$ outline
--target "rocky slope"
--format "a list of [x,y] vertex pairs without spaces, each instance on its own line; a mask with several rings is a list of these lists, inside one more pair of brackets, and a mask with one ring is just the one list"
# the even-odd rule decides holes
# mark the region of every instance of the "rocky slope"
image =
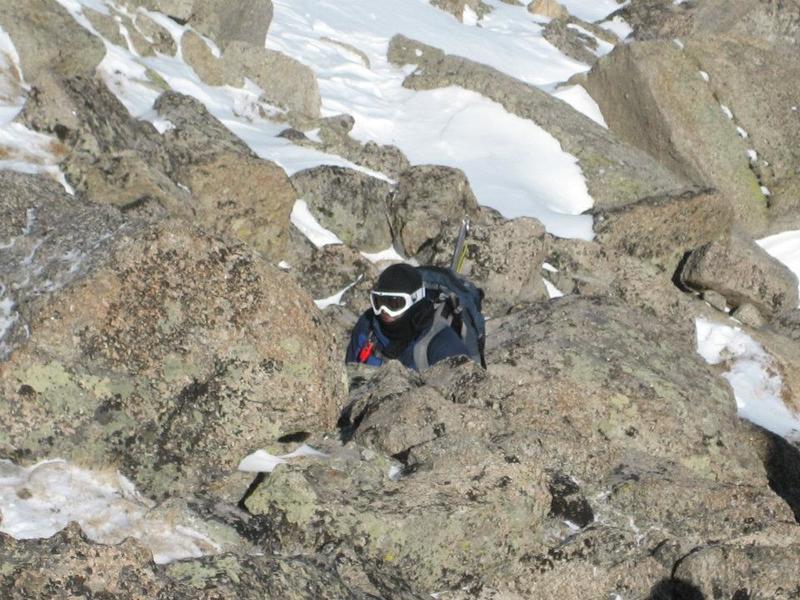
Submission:
[[[76,19],[71,3],[43,0],[21,4],[0,0],[0,22],[18,56],[7,55],[3,99],[25,96],[14,126],[52,139],[51,154],[69,189],[34,168],[0,171],[0,445],[0,482],[9,461],[27,466],[59,456],[85,468],[120,471],[165,520],[201,530],[204,555],[157,565],[141,541],[99,544],[74,523],[49,539],[18,539],[0,532],[0,592],[8,598],[425,598],[464,599],[581,598],[800,598],[800,454],[795,443],[740,418],[730,381],[735,355],[710,366],[697,352],[695,320],[738,325],[769,357],[769,373],[787,410],[800,411],[800,316],[797,277],[754,243],[754,237],[798,227],[798,129],[796,60],[800,9],[795,2],[634,0],[618,11],[635,28],[630,38],[600,59],[596,49],[617,37],[552,2],[533,2],[519,17],[541,19],[549,40],[592,66],[580,80],[603,111],[607,129],[544,90],[494,68],[398,34],[387,46],[385,60],[404,71],[403,87],[422,92],[459,85],[542,127],[576,158],[593,200],[594,240],[555,238],[534,218],[509,219],[480,204],[464,171],[439,164],[412,164],[398,147],[354,138],[352,116],[321,116],[321,89],[311,67],[263,44],[275,15],[270,1],[156,0],[85,4]],[[392,363],[378,370],[341,364],[347,336],[382,265],[370,256],[389,247],[420,263],[447,264],[458,225],[465,216],[473,222],[464,271],[486,291],[487,370],[458,358],[419,374]],[[146,118],[135,118],[119,83],[99,66],[118,47],[134,48],[138,56],[181,58],[209,86],[258,87],[250,107],[297,151],[326,151],[342,159],[291,172],[261,156],[208,107],[215,102],[143,68],[136,85],[149,99]],[[285,456],[302,441],[324,454],[285,461],[258,474],[236,469],[257,448]],[[298,198],[341,243],[318,247],[289,220]],[[428,8],[465,22],[492,15],[493,3],[436,1]],[[312,302],[347,289],[340,302],[322,310]],[[358,47],[336,46],[346,53],[370,60]],[[565,297],[551,299],[546,286],[557,287]],[[191,27],[175,40],[172,26]]]

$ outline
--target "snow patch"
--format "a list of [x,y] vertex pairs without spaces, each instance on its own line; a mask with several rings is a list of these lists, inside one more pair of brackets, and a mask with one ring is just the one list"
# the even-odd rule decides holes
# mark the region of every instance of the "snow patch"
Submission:
[[683,50],[685,47],[683,43],[680,39],[676,38],[672,40],[674,45],[678,47],[679,49]]
[[564,296],[563,292],[557,289],[551,282],[544,278],[542,278],[550,299],[552,299]]
[[342,305],[342,298],[345,293],[360,281],[363,277],[359,276],[355,281],[330,297],[322,299],[315,299],[314,302],[319,309],[322,310],[332,305]]
[[26,224],[22,231],[22,235],[30,235],[36,222],[36,212],[35,208],[27,208],[26,211]]
[[19,317],[18,313],[14,310],[16,305],[12,297],[6,295],[6,287],[0,282],[0,359],[4,358],[8,351],[8,346],[2,341]]
[[737,126],[737,133],[741,138],[746,139],[750,136],[749,135],[747,131],[740,126]]
[[292,224],[318,248],[333,244],[344,244],[334,233],[320,225],[316,219],[311,213],[306,202],[299,198],[294,205],[290,217]]
[[718,324],[702,318],[697,318],[696,323],[698,353],[710,364],[724,364],[729,370],[722,376],[731,383],[740,416],[791,441],[800,440],[800,416],[789,410],[781,398],[782,381],[771,357],[757,342],[739,328]]
[[559,272],[559,270],[549,263],[545,262],[543,262],[542,267],[543,269],[554,273]]
[[750,161],[750,162],[754,163],[757,161],[758,155],[755,149],[747,149],[747,154]]
[[720,104],[720,108],[727,118],[732,120],[734,117],[732,112],[729,107],[723,104]]
[[702,70],[700,70],[699,73],[701,77],[704,81],[709,82],[710,80],[709,74],[706,72]]
[[271,473],[278,465],[287,463],[289,459],[308,456],[322,458],[326,458],[329,456],[303,443],[299,448],[288,454],[280,456],[276,456],[269,453],[262,449],[257,450],[241,460],[238,466],[238,471],[261,473]]
[[412,92],[393,109],[402,118],[392,121],[365,116],[354,126],[354,134],[365,139],[379,139],[396,144],[405,152],[412,164],[444,164],[458,168],[466,173],[475,194],[481,204],[497,209],[506,217],[531,216],[541,221],[549,232],[560,237],[593,239],[591,216],[581,214],[594,205],[576,159],[562,150],[559,142],[550,134],[531,121],[507,112],[504,107],[474,92],[456,86],[428,91]]
[[387,261],[398,262],[406,262],[406,258],[399,254],[393,246],[390,247],[382,251],[375,253],[360,252],[361,255],[372,263],[378,263]]
[[568,103],[575,109],[591,119],[606,129],[608,128],[601,111],[598,105],[582,85],[574,85],[557,89],[552,95]]
[[170,130],[175,129],[175,125],[170,121],[165,119],[154,118],[150,121],[157,131],[162,135]]
[[620,16],[614,16],[613,18],[607,21],[600,23],[599,26],[615,34],[619,39],[624,41],[633,32],[633,28]]
[[117,472],[100,472],[81,469],[62,460],[44,461],[27,468],[18,466],[6,460],[0,460],[0,510],[2,514],[1,531],[17,539],[47,538],[62,530],[70,521],[76,521],[91,540],[104,544],[117,544],[130,537],[139,540],[153,552],[154,561],[159,564],[219,552],[220,548],[204,535],[188,527],[153,518],[147,514],[155,507],[152,503],[138,495],[132,483]]
[[468,5],[465,5],[463,10],[462,17],[462,21],[464,25],[471,26],[475,26],[479,23],[479,18],[476,12],[471,9]]
[[317,128],[304,132],[304,135],[310,140],[321,144],[322,140],[319,135],[320,131],[320,128]]

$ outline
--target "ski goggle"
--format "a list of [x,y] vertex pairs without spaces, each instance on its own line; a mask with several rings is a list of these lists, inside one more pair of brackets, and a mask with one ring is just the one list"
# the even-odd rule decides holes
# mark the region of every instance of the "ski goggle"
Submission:
[[376,316],[383,312],[391,317],[398,317],[407,311],[411,306],[425,297],[425,289],[424,286],[412,293],[372,291],[370,293],[370,303]]

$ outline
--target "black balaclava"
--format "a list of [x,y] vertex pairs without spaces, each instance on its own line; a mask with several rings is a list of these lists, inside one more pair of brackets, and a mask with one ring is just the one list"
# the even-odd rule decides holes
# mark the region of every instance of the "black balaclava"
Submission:
[[[381,331],[389,338],[390,344],[382,350],[383,354],[389,358],[397,358],[413,339],[421,332],[429,326],[432,319],[434,310],[432,302],[426,298],[417,302],[402,315],[391,323],[385,323],[378,315],[374,316],[379,322]],[[414,267],[403,263],[389,266],[380,276],[373,290],[384,292],[402,292],[410,294],[422,287],[422,277]]]

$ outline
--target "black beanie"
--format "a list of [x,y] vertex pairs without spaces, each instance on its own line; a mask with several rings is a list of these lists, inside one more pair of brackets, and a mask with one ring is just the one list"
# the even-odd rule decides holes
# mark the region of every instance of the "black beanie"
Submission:
[[410,265],[404,263],[400,263],[389,266],[380,276],[374,288],[375,291],[388,292],[396,292],[413,293],[423,286],[422,278],[416,268]]

